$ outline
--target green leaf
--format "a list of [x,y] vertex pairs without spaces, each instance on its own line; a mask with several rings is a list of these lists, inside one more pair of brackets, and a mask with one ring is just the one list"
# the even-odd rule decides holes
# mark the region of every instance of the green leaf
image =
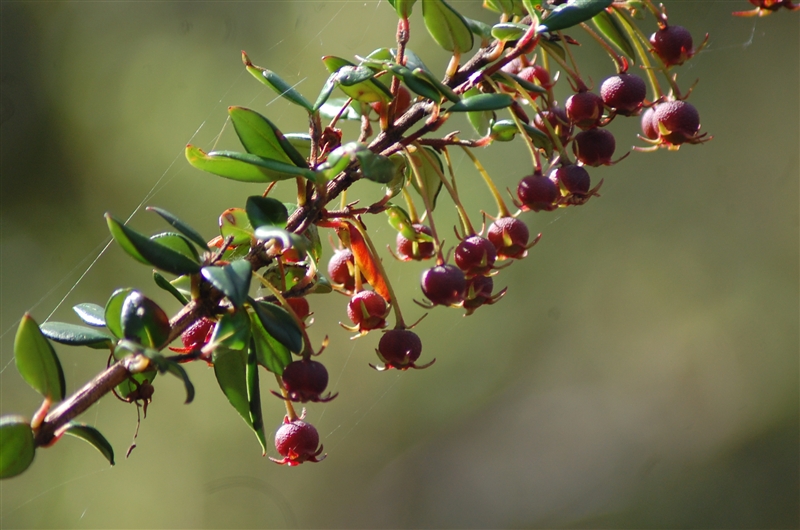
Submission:
[[[319,109],[319,112],[321,116],[328,119],[332,119],[341,113],[339,120],[360,121],[361,119],[361,113],[350,104],[350,98],[340,97],[327,100]],[[342,112],[342,107],[346,105],[348,106]],[[309,138],[309,147],[310,145],[310,136]]]
[[180,234],[173,232],[164,232],[150,236],[150,240],[160,244],[198,263],[200,262],[200,257],[196,248],[187,238]]
[[245,210],[241,208],[231,208],[220,214],[219,221],[220,233],[223,239],[233,236],[231,245],[239,245],[250,242],[254,235],[253,230]]
[[389,182],[394,178],[395,172],[395,167],[392,161],[388,157],[373,153],[371,150],[367,149],[356,152],[356,156],[360,165],[362,174],[365,178],[374,182],[385,184]]
[[270,70],[257,66],[253,65],[246,53],[242,52],[242,58],[248,72],[261,82],[272,89],[280,96],[299,106],[305,108],[309,113],[313,112],[313,108],[309,101],[304,98],[299,92],[276,74]]
[[474,44],[472,31],[464,18],[443,0],[422,0],[422,12],[425,25],[428,31],[435,41],[443,48],[448,51],[461,54],[470,51]]
[[307,133],[287,133],[285,136],[287,140],[298,152],[310,152],[311,144],[311,136]]
[[468,98],[464,98],[460,101],[449,108],[447,112],[464,112],[487,111],[499,110],[510,106],[513,102],[513,97],[508,94],[491,93],[489,94],[479,94]]
[[[390,90],[378,80],[367,77],[375,74],[365,67],[359,67],[344,59],[333,56],[326,56],[321,59],[330,73],[337,73],[333,78],[340,88],[347,96],[364,103],[380,102],[387,103],[392,99]],[[322,105],[318,98],[317,108]]]
[[251,340],[251,346],[247,355],[246,374],[248,405],[249,403],[249,414],[252,427],[262,447],[262,456],[266,454],[267,448],[266,437],[264,431],[263,417],[261,407],[259,379],[257,357],[254,345]]
[[407,239],[411,241],[417,240],[417,233],[413,228],[411,219],[407,212],[402,207],[389,203],[386,212],[389,224]]
[[529,27],[523,24],[508,22],[500,23],[494,25],[491,30],[491,35],[496,39],[503,41],[517,40],[523,36],[528,31]]
[[[501,120],[493,123],[491,133],[493,140],[500,141],[511,141],[519,131],[517,126],[512,120]],[[543,149],[549,157],[553,150],[553,145],[548,135],[540,130],[533,127],[527,124],[523,123],[523,127],[526,133],[531,139],[536,147]]]
[[322,88],[314,104],[314,110],[315,112],[319,111],[326,102],[327,102],[336,86],[336,72],[334,71],[327,79]]
[[592,22],[602,35],[608,40],[622,53],[627,57],[632,64],[635,64],[636,56],[632,42],[627,32],[618,20],[604,9],[592,18]]
[[221,267],[217,266],[205,266],[201,271],[202,276],[208,280],[211,284],[225,294],[233,305],[238,308],[242,306],[247,297],[250,284],[252,269],[250,262],[242,259]]
[[[482,111],[477,111],[467,112],[467,118],[474,130],[482,137],[488,134],[491,124],[495,117],[494,111],[484,110]],[[481,94],[479,90],[475,87],[472,87],[471,89],[464,93],[465,99],[471,98]]]
[[116,342],[114,338],[105,332],[89,327],[59,322],[45,322],[40,328],[44,336],[58,343],[75,346],[88,346],[97,349],[102,349],[109,348]]
[[558,42],[549,40],[545,38],[541,38],[539,41],[539,44],[546,52],[559,57],[564,61],[566,60],[566,52],[562,46]]
[[177,275],[197,273],[200,268],[199,263],[165,246],[153,241],[141,234],[128,227],[113,217],[109,212],[105,216],[112,236],[122,248],[126,252],[136,260],[146,264]]
[[524,89],[535,94],[546,94],[547,90],[539,85],[513,74],[501,70],[492,75],[492,78],[505,84],[513,87],[515,82],[519,84]]
[[291,248],[295,249],[300,255],[304,254],[309,248],[310,241],[306,238],[300,235],[275,227],[264,226],[259,228],[255,232],[256,238],[262,241],[267,241],[273,239],[279,240],[284,250]]
[[290,163],[302,168],[309,168],[306,160],[291,144],[276,126],[268,119],[255,111],[243,107],[231,106],[228,111],[237,134],[247,152],[264,158],[277,160],[283,162]]
[[492,39],[492,26],[481,21],[465,17],[464,18],[473,34],[481,38],[481,40],[485,47]]
[[395,9],[399,17],[404,19],[408,19],[411,15],[413,6],[417,0],[389,0]]
[[250,303],[265,331],[292,352],[299,353],[303,347],[303,336],[302,331],[295,320],[289,314],[285,309],[274,304],[266,302],[256,302],[251,299]]
[[554,32],[569,28],[592,18],[611,5],[614,0],[570,0],[566,3],[558,6],[549,13],[549,14],[536,29],[536,33]]
[[513,0],[484,0],[483,4],[485,8],[496,12],[501,13],[509,17],[513,14],[514,10],[514,4]]
[[189,303],[188,299],[171,283],[163,276],[161,274],[154,270],[153,275],[154,280],[157,286],[168,292],[174,296],[181,304],[185,306]]
[[[247,353],[243,350],[235,350],[222,347],[216,350],[214,354],[214,371],[218,384],[230,403],[249,427],[253,429],[253,422],[250,415],[250,404],[248,398],[247,373]],[[255,429],[256,436],[260,438]]]
[[249,196],[246,201],[245,210],[251,226],[257,228],[263,226],[275,226],[285,228],[289,216],[286,206],[280,201],[269,197],[257,196]]
[[250,340],[250,329],[251,323],[247,312],[243,309],[238,309],[231,313],[226,313],[222,315],[215,326],[211,339],[209,340],[214,356],[216,355],[216,348],[222,347],[223,349],[238,350],[243,350],[247,348]]
[[412,73],[415,78],[422,79],[430,83],[447,99],[453,103],[458,103],[462,98],[446,85],[440,81],[431,73],[427,70],[422,68],[415,68]]
[[196,230],[169,212],[163,209],[151,206],[146,208],[147,211],[151,211],[156,213],[166,220],[170,225],[199,247],[204,250],[208,251],[209,249],[205,240]]
[[173,375],[182,380],[186,393],[186,399],[184,404],[188,404],[193,401],[195,394],[195,390],[184,368],[180,364],[165,359],[166,362],[165,371]]
[[262,324],[257,314],[254,312],[249,314],[251,322],[251,347],[254,346],[258,363],[269,371],[279,376],[282,375],[284,369],[293,360],[289,349],[269,334]]
[[28,468],[34,459],[35,451],[34,435],[29,423],[24,418],[17,416],[2,416],[0,420],[0,479],[6,479],[20,474]]
[[14,344],[14,354],[17,369],[27,383],[35,390],[52,402],[64,400],[66,386],[63,370],[54,349],[42,333],[38,325],[27,312],[22,318],[17,331]]
[[65,434],[70,435],[85,441],[94,447],[109,461],[110,465],[115,465],[113,448],[106,438],[95,428],[88,425],[75,422],[70,422]]
[[104,319],[109,330],[118,338],[123,338],[122,317],[122,307],[126,298],[133,292],[133,288],[117,289],[110,297],[106,304],[104,311]]
[[191,145],[187,145],[185,153],[187,159],[191,165],[201,170],[234,180],[245,182],[264,183],[278,181],[300,176],[314,182],[316,176],[313,171],[282,162],[261,157],[248,153],[242,153],[230,151],[213,151],[207,154],[201,149]]
[[159,349],[164,346],[170,335],[170,324],[168,316],[156,303],[135,290],[127,296],[122,304],[121,313],[122,332],[124,338],[142,345],[147,348]]
[[73,309],[77,314],[86,324],[97,327],[105,327],[104,307],[91,303],[82,303],[73,307]]
[[[437,198],[443,184],[438,172],[443,172],[444,167],[436,152],[428,148],[424,148],[429,156],[424,155],[418,151],[410,154],[413,163],[420,175],[424,188],[424,192],[432,208],[435,208]],[[408,166],[408,178],[410,179],[415,190],[422,196],[423,192],[417,179],[411,167],[411,161]],[[437,167],[432,166],[432,159],[437,163]]]

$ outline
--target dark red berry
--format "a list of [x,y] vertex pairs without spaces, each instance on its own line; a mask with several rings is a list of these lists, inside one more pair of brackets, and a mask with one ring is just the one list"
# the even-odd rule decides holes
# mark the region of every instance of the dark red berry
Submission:
[[354,289],[355,285],[355,277],[354,273],[355,269],[355,263],[352,251],[348,249],[337,250],[331,258],[328,264],[328,271],[331,281],[336,284],[341,285],[344,289],[349,291]]
[[642,114],[641,123],[641,127],[645,137],[652,140],[657,140],[659,137],[659,132],[656,120],[655,119],[655,107],[650,107]]
[[655,113],[653,118],[657,125],[660,136],[667,142],[674,145],[678,145],[683,143],[696,137],[700,127],[700,120],[699,113],[693,105],[684,101],[676,100],[658,104],[655,108]]
[[536,212],[541,211],[552,211],[558,207],[555,203],[559,196],[558,186],[549,179],[539,174],[535,174],[524,177],[519,183],[517,189],[517,194],[524,210],[528,210]]
[[298,360],[288,364],[284,370],[281,379],[291,401],[302,402],[326,402],[332,400],[336,395],[321,396],[328,384],[328,373],[323,364],[312,360]]
[[570,121],[582,129],[587,129],[597,127],[601,121],[604,108],[603,98],[592,92],[588,91],[583,91],[573,95],[568,98],[565,104],[565,108],[566,114]]
[[589,192],[591,185],[591,179],[589,173],[584,167],[577,165],[568,165],[559,168],[551,172],[550,179],[559,184],[569,193],[579,195],[585,195]]
[[668,26],[653,33],[649,39],[654,51],[667,67],[683,64],[686,60],[694,55],[693,44],[693,40],[691,34],[686,28],[679,26]]
[[622,73],[607,78],[601,85],[600,92],[603,102],[619,114],[626,115],[631,115],[637,113],[641,107],[647,92],[646,85],[643,79],[636,75],[627,73]]
[[[429,259],[435,255],[435,250],[434,243],[425,241],[421,242],[413,241],[407,239],[399,232],[396,239],[396,248],[397,256],[403,261],[415,260],[419,261]],[[433,235],[429,227],[421,224],[413,224],[412,227],[416,232],[429,236]]]
[[[398,91],[395,97],[395,116],[400,116],[407,111],[411,103],[411,93],[403,86],[398,84]],[[384,103],[380,101],[370,103],[370,106],[380,115],[384,108]]]
[[185,353],[193,352],[202,348],[212,337],[216,322],[208,318],[204,317],[196,321],[181,334],[181,340],[184,347],[170,347],[169,349],[176,352]]
[[347,308],[347,312],[350,319],[357,326],[360,332],[364,332],[385,327],[386,323],[385,319],[388,314],[388,307],[384,298],[374,291],[360,291],[353,296],[348,303]]
[[416,368],[415,364],[416,360],[420,357],[422,349],[422,344],[420,338],[412,331],[400,329],[392,329],[384,333],[380,339],[377,351],[379,357],[385,364],[386,369],[393,368],[401,370],[405,370],[409,368]]
[[482,275],[488,273],[491,269],[497,257],[497,253],[495,247],[489,240],[479,236],[470,236],[459,243],[455,250],[454,258],[456,264],[467,276]]
[[292,421],[285,418],[284,423],[275,434],[275,446],[279,454],[285,458],[279,460],[270,458],[277,463],[295,466],[307,461],[317,462],[321,460],[316,457],[323,451],[322,446],[317,447],[319,443],[319,436],[317,430],[311,425],[299,419]]
[[522,259],[527,253],[527,248],[529,237],[529,230],[523,221],[512,217],[503,217],[494,221],[489,227],[487,233],[487,237],[497,250],[498,259]]
[[289,305],[297,316],[302,322],[305,318],[309,316],[310,310],[309,303],[305,297],[295,297],[291,298],[287,298],[286,300]]
[[550,110],[545,110],[538,114],[534,118],[534,127],[549,135],[550,134],[544,121],[546,119],[563,145],[567,142],[572,132],[573,126],[565,111],[559,107],[552,106]]
[[493,303],[492,297],[493,285],[493,280],[491,276],[476,276],[467,280],[467,286],[464,303],[464,307],[467,311],[467,315],[471,314],[479,307],[488,303]]
[[[517,74],[523,80],[540,85],[543,89],[550,89],[553,85],[550,75],[547,69],[539,65],[535,65],[529,66],[520,69]],[[529,93],[533,98],[538,96],[539,94],[535,92]]]
[[573,145],[573,151],[578,160],[584,164],[596,167],[602,165],[610,165],[615,149],[615,139],[612,133],[607,130],[597,128],[578,133],[575,137]]
[[454,265],[446,264],[442,265],[438,265],[423,272],[421,282],[422,291],[433,305],[443,305],[447,306],[456,305],[462,302],[466,285],[466,281],[464,273]]

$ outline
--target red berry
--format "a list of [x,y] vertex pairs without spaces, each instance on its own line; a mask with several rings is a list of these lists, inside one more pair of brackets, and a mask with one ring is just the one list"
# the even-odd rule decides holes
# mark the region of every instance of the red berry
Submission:
[[587,91],[583,91],[573,95],[568,98],[565,105],[566,114],[570,121],[582,129],[587,129],[597,127],[600,123],[604,109],[604,103],[602,98],[593,92]]
[[392,329],[384,333],[380,339],[377,351],[378,355],[385,364],[387,369],[392,368],[403,370],[410,368],[416,368],[415,361],[420,357],[422,349],[422,344],[420,338],[412,331],[400,329]]
[[[400,116],[407,111],[411,104],[411,95],[407,88],[401,85],[398,86],[398,91],[395,97],[396,104],[395,111],[395,116]],[[380,101],[370,103],[370,106],[380,115],[384,107],[384,103]]]
[[641,127],[645,137],[652,140],[657,140],[659,137],[659,133],[656,120],[655,119],[655,107],[650,107],[642,114],[641,123]]
[[467,311],[468,315],[472,313],[479,307],[488,303],[492,303],[493,280],[491,276],[476,276],[467,280],[467,286],[464,303],[464,307]]
[[204,317],[196,321],[181,334],[181,340],[183,344],[183,348],[169,348],[174,351],[186,353],[198,350],[209,341],[213,333],[216,322],[208,318]]
[[327,386],[329,377],[326,369],[323,364],[312,360],[298,360],[288,364],[284,370],[281,379],[291,401],[302,402],[326,402],[336,397],[329,395],[324,397],[320,396]]
[[551,172],[550,179],[562,186],[567,192],[578,195],[586,195],[590,189],[591,185],[591,179],[589,173],[584,167],[577,165],[567,165],[559,168]]
[[456,305],[462,302],[466,286],[466,281],[464,273],[458,267],[448,264],[438,265],[423,272],[421,282],[422,291],[433,305],[440,305],[451,306]]
[[518,183],[517,194],[519,199],[524,209],[536,212],[544,210],[549,211],[555,210],[557,206],[555,203],[559,195],[558,187],[549,179],[539,174],[534,174],[525,177]]
[[388,307],[384,298],[374,291],[360,291],[353,296],[348,303],[347,308],[347,312],[350,319],[353,323],[357,325],[360,332],[364,332],[385,327],[386,323],[385,319],[388,314]]
[[534,127],[549,135],[550,134],[544,121],[546,119],[563,145],[567,142],[572,132],[573,126],[565,111],[559,107],[553,106],[549,110],[545,110],[538,114],[534,118]]
[[455,250],[454,259],[456,264],[467,276],[482,275],[488,273],[494,264],[497,254],[495,247],[489,240],[478,236],[470,236],[459,243]]
[[286,300],[289,305],[297,316],[302,322],[305,318],[309,316],[310,310],[309,303],[305,297],[295,297],[291,298],[287,298]]
[[[404,261],[415,260],[419,261],[429,259],[435,255],[435,248],[433,242],[423,242],[411,241],[407,239],[399,232],[396,239],[396,251],[399,258]],[[429,227],[421,224],[413,224],[412,227],[416,232],[431,236],[432,233]]]
[[610,165],[615,149],[615,140],[612,133],[604,129],[598,128],[580,132],[576,135],[573,145],[573,151],[580,162],[587,165],[596,167],[602,165]]
[[355,277],[354,273],[355,267],[354,257],[352,251],[348,249],[337,250],[331,258],[328,264],[328,271],[331,281],[336,284],[341,285],[344,289],[349,291],[354,289],[355,285]]
[[696,137],[700,127],[700,120],[699,113],[693,105],[684,101],[677,100],[675,101],[668,101],[660,104],[655,107],[654,119],[658,127],[659,135],[667,142],[674,145],[678,145],[683,143]]
[[640,77],[633,74],[623,73],[608,77],[601,85],[600,92],[603,102],[608,106],[615,110],[618,114],[627,115],[632,115],[639,111],[646,96],[646,84]]
[[[516,75],[524,80],[529,82],[538,84],[546,89],[552,88],[553,84],[552,84],[550,75],[547,69],[539,65],[534,65],[521,68]],[[537,92],[531,95],[538,95]]]
[[292,421],[285,418],[284,423],[275,434],[275,446],[279,454],[283,456],[282,460],[271,459],[277,463],[295,466],[307,461],[318,462],[317,456],[322,452],[322,446],[317,447],[319,443],[319,436],[317,430],[311,425],[299,419]]
[[527,253],[527,248],[529,237],[529,231],[524,222],[513,217],[503,217],[494,221],[489,227],[487,233],[487,237],[497,250],[498,259],[522,259]]
[[686,60],[694,55],[692,35],[686,28],[679,26],[668,26],[653,33],[649,39],[654,51],[667,67],[683,64]]

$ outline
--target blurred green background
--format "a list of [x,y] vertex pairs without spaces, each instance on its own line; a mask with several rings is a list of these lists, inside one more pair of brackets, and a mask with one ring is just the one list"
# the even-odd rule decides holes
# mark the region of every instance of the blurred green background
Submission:
[[[749,6],[742,2],[667,2],[672,21],[690,28],[697,42],[710,32],[709,47],[679,71],[681,87],[701,79],[691,99],[714,141],[675,152],[634,153],[620,165],[591,171],[593,179],[605,178],[601,197],[579,208],[523,216],[543,239],[526,260],[500,272],[495,285],[510,288],[502,302],[465,319],[460,311],[435,309],[418,328],[425,344],[421,361],[438,360],[425,371],[374,373],[376,334],[352,342],[336,323],[346,318],[343,296],[312,297],[314,341],[329,333],[333,342],[323,357],[339,397],[329,404],[310,404],[308,418],[318,428],[329,456],[324,463],[289,469],[260,458],[258,443],[219,391],[211,370],[199,364],[188,367],[198,390],[195,402],[184,407],[181,384],[169,377],[160,381],[130,459],[123,456],[136,428],[136,409],[108,398],[83,415],[110,439],[119,461],[112,469],[89,446],[70,438],[43,452],[24,475],[0,483],[0,525],[4,528],[526,527],[611,528],[798,528],[798,187],[800,18],[788,12],[761,19],[734,19],[729,12]],[[152,284],[149,271],[112,246],[76,285],[107,240],[103,212],[125,218],[142,203],[167,208],[212,238],[218,214],[262,189],[197,172],[182,157],[186,142],[204,147],[236,145],[230,126],[223,130],[227,105],[246,105],[268,115],[286,132],[304,130],[304,112],[280,101],[243,71],[239,50],[282,75],[313,99],[327,74],[318,57],[329,53],[350,58],[393,43],[396,17],[387,2],[14,2],[2,1],[2,214],[1,413],[32,414],[39,402],[12,366],[15,323],[27,309],[41,323],[69,292],[53,319],[77,322],[70,306],[88,301],[102,304],[115,287],[136,286],[174,312],[177,306]],[[512,187],[531,168],[524,146],[515,142],[477,153],[500,185]],[[75,390],[105,365],[105,356],[95,350],[58,348],[70,389]],[[387,262],[390,276],[406,296],[404,310],[412,321],[424,313],[412,303],[422,265]],[[494,209],[474,169],[460,156],[455,160],[467,209]],[[586,37],[574,32],[586,45],[577,51],[584,73],[598,83],[613,71],[610,61]],[[418,7],[413,15],[410,47],[439,69],[448,61],[424,31]],[[268,429],[278,428],[283,408],[264,376],[264,415]],[[620,154],[637,142],[638,119],[612,123]],[[138,212],[131,225],[147,233],[165,227],[153,214]],[[453,2],[464,14],[490,22],[493,17],[476,2]],[[393,238],[390,227],[380,218],[369,222],[381,246]],[[443,228],[455,221],[444,207],[438,221]],[[379,191],[365,184],[358,187],[369,196]]]

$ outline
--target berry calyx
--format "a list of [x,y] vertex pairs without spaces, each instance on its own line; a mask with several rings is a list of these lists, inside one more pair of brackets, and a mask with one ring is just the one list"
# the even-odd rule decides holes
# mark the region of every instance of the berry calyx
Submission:
[[[281,380],[291,402],[327,402],[335,398],[338,394],[322,396],[327,386],[329,377],[327,370],[322,363],[311,360],[299,360],[288,363],[281,376]],[[277,396],[283,398],[280,394],[273,392]]]
[[[408,261],[412,260],[419,261],[432,258],[435,254],[435,247],[433,241],[412,241],[406,238],[399,232],[396,239],[396,249],[397,257],[404,261]],[[413,224],[412,227],[416,233],[428,236],[432,236],[432,231],[428,226],[420,224]]]
[[356,326],[357,331],[364,333],[374,329],[378,329],[386,327],[386,318],[389,312],[389,308],[384,298],[374,291],[360,291],[353,296],[348,303],[347,308],[347,312],[350,319]]
[[556,200],[559,196],[558,186],[549,179],[539,174],[534,174],[522,178],[517,187],[517,194],[523,210],[536,212],[541,211],[551,211],[557,208]]
[[319,436],[317,431],[312,425],[305,422],[301,419],[291,421],[285,416],[283,425],[278,429],[275,435],[275,447],[279,454],[285,458],[279,460],[269,457],[272,461],[282,465],[296,466],[305,462],[318,462],[326,457],[316,458],[323,452],[323,446],[319,445]]
[[662,28],[652,34],[649,40],[654,52],[662,61],[666,67],[683,64],[688,59],[694,55],[693,40],[690,32],[685,27],[673,25]]
[[604,109],[604,99],[592,92],[588,91],[582,91],[569,97],[565,104],[565,108],[566,114],[570,121],[582,129],[589,129],[599,126],[601,121]]
[[466,286],[466,281],[464,273],[454,265],[446,264],[442,264],[426,270],[422,273],[421,285],[423,293],[433,305],[456,306],[462,302]]
[[645,99],[647,90],[646,85],[643,79],[637,75],[626,73],[621,73],[610,77],[603,81],[601,85],[600,92],[604,104],[611,108],[618,114],[629,116],[639,112]]
[[573,144],[573,151],[577,159],[584,164],[595,167],[602,165],[612,165],[611,159],[615,150],[615,139],[612,133],[607,130],[597,128],[580,132],[575,137]]
[[427,367],[434,363],[435,359],[424,365],[418,367],[415,363],[420,356],[422,351],[422,343],[417,334],[409,330],[401,329],[393,329],[385,332],[380,339],[376,352],[378,356],[384,364],[382,368],[374,367],[381,371],[391,369],[406,370],[410,368],[418,369],[422,369]]
[[497,252],[493,244],[487,239],[479,236],[473,235],[461,241],[455,250],[454,259],[457,266],[463,271],[466,276],[484,275],[488,273],[492,268],[497,257]]
[[497,250],[497,258],[502,260],[505,259],[523,259],[527,254],[529,235],[529,230],[523,221],[513,217],[502,217],[495,220],[489,227],[487,233],[487,237]]

